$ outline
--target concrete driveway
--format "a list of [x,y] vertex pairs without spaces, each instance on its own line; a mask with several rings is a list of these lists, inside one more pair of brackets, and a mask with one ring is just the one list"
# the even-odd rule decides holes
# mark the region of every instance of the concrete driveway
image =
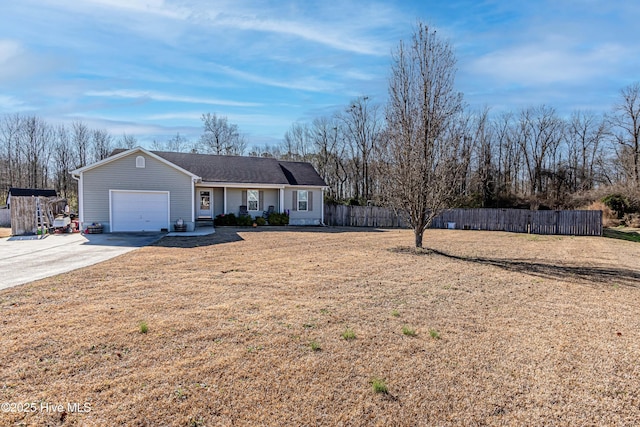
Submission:
[[50,235],[40,241],[33,236],[4,238],[0,239],[0,289],[26,283],[95,264],[150,244],[162,238],[165,234],[155,233],[115,233],[90,235],[72,234]]

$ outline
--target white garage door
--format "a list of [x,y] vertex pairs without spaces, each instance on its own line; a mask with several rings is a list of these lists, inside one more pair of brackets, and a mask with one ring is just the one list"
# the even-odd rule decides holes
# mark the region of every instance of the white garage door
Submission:
[[169,192],[123,191],[111,190],[111,231],[116,232],[147,231],[160,231],[162,228],[169,229]]

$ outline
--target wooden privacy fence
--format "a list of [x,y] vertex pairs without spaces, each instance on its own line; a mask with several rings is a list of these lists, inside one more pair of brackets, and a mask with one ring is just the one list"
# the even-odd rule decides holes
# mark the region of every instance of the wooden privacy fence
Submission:
[[382,207],[370,206],[359,206],[333,205],[325,204],[324,209],[324,216],[325,224],[332,226],[372,227],[396,227],[405,228],[409,226],[403,218],[397,215],[390,209]]
[[[443,212],[432,221],[431,228],[447,228],[515,232],[522,233],[597,236],[602,235],[602,211],[538,211],[514,209],[452,209]],[[376,227],[408,227],[406,221],[397,215],[390,209],[381,207],[365,206],[325,205],[325,224],[333,226]]]
[[560,211],[542,210],[537,211],[513,209],[453,209],[445,211],[432,222],[431,228],[449,228],[479,230],[504,231],[522,233],[591,236],[602,236],[602,211],[575,210],[571,211],[567,210]]

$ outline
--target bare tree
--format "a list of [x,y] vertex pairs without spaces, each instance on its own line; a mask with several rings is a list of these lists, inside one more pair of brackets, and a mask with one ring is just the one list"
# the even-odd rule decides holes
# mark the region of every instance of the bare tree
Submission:
[[567,146],[567,161],[571,176],[572,191],[582,191],[591,190],[599,179],[597,175],[596,167],[602,162],[602,147],[608,132],[606,121],[592,113],[579,111],[575,111],[572,115],[567,124],[565,135]]
[[127,133],[123,133],[122,137],[118,140],[118,147],[122,148],[131,149],[137,146],[137,140],[135,136],[126,134]]
[[387,181],[384,197],[387,203],[397,211],[405,214],[415,234],[415,247],[422,247],[424,232],[435,216],[445,209],[453,195],[459,174],[456,168],[460,140],[451,131],[462,108],[462,95],[454,89],[456,59],[449,43],[438,37],[435,30],[430,30],[424,23],[419,23],[408,47],[401,41],[394,53],[389,84],[389,102],[386,110],[387,128],[385,150],[385,170]]
[[344,197],[344,185],[347,179],[347,175],[344,163],[344,146],[342,134],[341,121],[335,117],[320,117],[313,120],[311,131],[311,139],[313,143],[315,154],[312,159],[314,165],[329,187],[328,196],[337,199]]
[[6,193],[10,186],[16,186],[21,185],[21,176],[24,168],[21,168],[22,162],[22,155],[20,151],[20,132],[23,118],[18,114],[4,116],[0,126],[0,142],[2,146],[3,167],[0,171],[1,177],[4,183],[2,191]]
[[546,189],[544,177],[549,175],[545,172],[552,172],[553,157],[559,145],[563,139],[563,121],[559,119],[554,108],[543,106],[527,108],[521,111],[518,121],[516,137],[525,162],[531,195],[545,195]]
[[88,164],[90,148],[90,135],[91,133],[89,129],[83,122],[76,121],[72,123],[72,142],[75,147],[76,159],[75,167],[79,168],[87,165]]
[[72,168],[73,160],[73,154],[70,134],[67,128],[63,125],[59,125],[54,132],[54,141],[52,158],[54,165],[54,171],[55,185],[58,192],[63,197],[67,198],[76,193],[72,189],[72,180],[69,172]]
[[106,130],[102,129],[98,129],[91,132],[92,138],[92,144],[94,161],[99,161],[104,159],[108,157],[111,153],[113,149],[112,144],[112,137]]
[[496,182],[497,180],[494,162],[494,141],[489,119],[489,108],[484,108],[479,114],[475,116],[472,125],[473,145],[476,149],[476,171],[478,183],[478,193],[480,196],[480,202],[482,207],[489,207],[495,199]]
[[32,188],[44,188],[48,187],[48,168],[51,151],[51,146],[50,146],[52,131],[51,127],[41,119],[36,116],[28,116],[23,119],[20,131],[19,147],[23,155],[27,169],[27,178],[25,184]]
[[222,116],[218,117],[215,113],[207,113],[202,115],[201,119],[203,122],[204,131],[200,140],[205,151],[218,155],[242,155],[246,149],[247,143],[245,139],[239,132],[237,124],[229,124],[227,117]]
[[191,152],[195,149],[194,145],[189,143],[189,140],[183,136],[182,137],[178,131],[175,136],[171,138],[166,142],[164,143],[154,140],[151,145],[151,149],[158,151],[181,152]]
[[620,162],[625,170],[628,179],[636,186],[640,185],[640,83],[637,82],[622,89],[620,93],[621,100],[614,107],[614,114],[611,116],[610,121],[614,131],[617,131],[615,138],[620,148],[618,155]]
[[351,162],[353,163],[355,175],[355,198],[363,197],[367,200],[372,199],[371,188],[371,179],[370,172],[372,160],[381,132],[381,124],[378,112],[378,106],[371,103],[368,96],[364,96],[354,99],[341,117],[344,124],[345,136],[351,150]]
[[290,128],[285,133],[282,144],[282,158],[286,160],[302,161],[307,159],[311,145],[311,131],[308,124],[304,123],[293,123]]

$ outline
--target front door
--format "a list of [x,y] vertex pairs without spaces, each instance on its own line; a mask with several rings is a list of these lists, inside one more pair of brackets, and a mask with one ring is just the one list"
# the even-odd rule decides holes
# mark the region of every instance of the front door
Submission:
[[198,218],[212,218],[212,195],[210,190],[199,190],[199,203]]

